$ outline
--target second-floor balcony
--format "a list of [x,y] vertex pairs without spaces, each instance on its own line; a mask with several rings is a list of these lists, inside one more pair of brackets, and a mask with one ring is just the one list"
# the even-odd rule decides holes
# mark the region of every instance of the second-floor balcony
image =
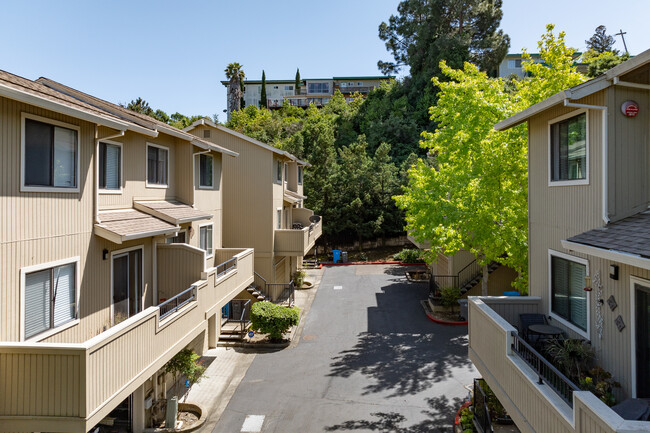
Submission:
[[214,256],[223,262],[206,269],[203,251],[185,244],[159,245],[157,253],[158,275],[158,297],[165,300],[140,312],[83,343],[0,343],[0,362],[3,379],[0,383],[0,431],[13,431],[86,432],[99,422],[120,402],[160,369],[179,351],[206,329],[209,316],[220,314],[221,305],[253,282],[253,249],[216,250]]
[[304,208],[292,208],[292,229],[275,229],[275,245],[274,250],[276,254],[287,256],[305,256],[315,245],[316,240],[321,236],[323,222],[321,217],[315,216],[311,210]]
[[469,322],[469,357],[521,431],[532,432],[601,433],[650,432],[650,422],[625,420],[604,403],[592,392],[580,390],[521,338],[517,329],[521,314],[543,314],[541,297],[470,297],[468,302]]

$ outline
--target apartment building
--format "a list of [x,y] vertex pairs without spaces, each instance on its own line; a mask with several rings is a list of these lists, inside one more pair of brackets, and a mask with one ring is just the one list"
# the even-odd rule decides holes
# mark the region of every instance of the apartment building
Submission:
[[[521,79],[526,77],[527,73],[522,69],[522,63],[525,61],[523,57],[522,53],[511,53],[506,55],[506,56],[498,66],[498,76],[506,78],[512,76],[516,76]],[[576,66],[578,71],[584,74],[587,72],[588,67],[588,63],[578,63],[578,60],[582,54],[581,52],[574,53],[574,58],[576,61]],[[529,53],[535,63],[544,63],[539,53]]]
[[[269,109],[281,108],[286,99],[291,105],[306,108],[313,104],[317,107],[321,107],[327,104],[334,93],[338,90],[350,101],[356,92],[365,97],[369,92],[383,83],[392,80],[394,76],[352,76],[348,77],[317,78],[301,80],[297,87],[295,80],[266,80],[267,105]],[[245,80],[243,98],[246,106],[252,105],[260,107],[262,80]],[[228,87],[229,81],[222,81],[223,86]]]
[[310,165],[287,152],[205,119],[200,119],[184,130],[200,138],[239,154],[239,158],[230,158],[223,165],[224,179],[223,195],[224,209],[224,225],[229,228],[223,233],[223,245],[227,247],[237,245],[255,249],[255,270],[258,278],[256,282],[274,301],[286,287],[301,264],[303,258],[314,248],[316,240],[321,236],[323,221],[312,210],[305,208],[303,191],[304,169]]
[[45,78],[33,81],[0,71],[0,258],[0,410],[0,431],[23,432],[87,432],[100,423],[113,426],[114,430],[140,432],[151,423],[152,409],[164,397],[168,386],[161,368],[179,351],[188,346],[198,351],[215,346],[219,335],[222,307],[253,282],[253,249],[223,247],[223,164],[239,154],[157,121]]
[[[644,421],[646,400],[650,395],[650,225],[650,178],[648,168],[650,153],[650,49],[592,80],[561,92],[497,124],[495,129],[504,130],[525,123],[528,127],[529,181],[529,296],[516,298],[469,298],[469,356],[522,432],[633,432],[650,431],[650,422]],[[613,390],[618,402],[624,402],[628,409],[624,420],[620,407],[613,410],[589,391],[582,391],[551,368],[541,355],[522,341],[522,313],[540,314],[551,325],[561,330],[570,338],[588,341],[595,351],[597,364],[609,372],[622,387]],[[632,416],[630,408],[636,408],[637,414]]]

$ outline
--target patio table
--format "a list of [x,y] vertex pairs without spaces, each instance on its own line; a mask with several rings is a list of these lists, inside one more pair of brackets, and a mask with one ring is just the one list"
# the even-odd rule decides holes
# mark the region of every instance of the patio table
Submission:
[[528,327],[528,331],[541,336],[548,337],[559,337],[563,335],[564,331],[560,328],[552,325],[542,324],[533,324]]

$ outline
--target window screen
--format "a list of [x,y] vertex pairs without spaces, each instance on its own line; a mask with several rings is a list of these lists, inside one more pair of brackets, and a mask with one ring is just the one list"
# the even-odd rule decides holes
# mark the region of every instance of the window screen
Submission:
[[25,276],[25,313],[24,322],[25,338],[29,338],[49,329],[59,326],[76,318],[76,263],[65,265],[30,273]]
[[101,189],[119,190],[121,185],[121,146],[100,142],[99,161],[99,185]]
[[148,184],[167,185],[168,181],[167,177],[168,169],[168,150],[148,145],[147,154]]
[[30,119],[25,119],[25,158],[24,177],[26,186],[39,186],[69,188],[75,188],[77,184],[77,152],[78,142],[77,131],[48,124]]
[[212,236],[212,225],[207,225],[209,226],[204,226],[200,227],[200,248],[206,251],[206,255],[210,256],[213,254],[212,241],[213,237]]
[[583,330],[587,331],[587,296],[584,290],[585,283],[584,279],[586,274],[586,266],[582,264],[564,259],[560,257],[551,256],[552,296],[552,311],[556,314]]
[[211,155],[200,154],[199,157],[199,183],[201,187],[213,187],[213,159]]
[[586,179],[587,170],[586,161],[586,112],[579,115],[553,124],[550,129],[551,137],[551,181],[560,181]]

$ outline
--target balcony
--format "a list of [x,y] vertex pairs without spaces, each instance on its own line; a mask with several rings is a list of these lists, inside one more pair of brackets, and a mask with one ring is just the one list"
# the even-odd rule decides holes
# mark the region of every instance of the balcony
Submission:
[[469,357],[522,432],[563,432],[570,433],[650,431],[650,422],[626,421],[608,407],[589,391],[574,391],[570,386],[566,387],[562,380],[550,379],[546,372],[539,373],[533,369],[534,364],[523,349],[515,326],[521,313],[543,313],[540,297],[470,297],[468,302],[469,312]]
[[184,244],[159,245],[157,250],[159,298],[168,298],[158,305],[150,307],[83,343],[0,343],[0,363],[4,379],[0,382],[0,424],[3,431],[86,432],[100,421],[118,404],[161,368],[173,356],[202,332],[206,331],[209,317],[219,312],[222,305],[253,281],[253,250],[216,250],[215,255],[230,261],[228,265],[217,265],[206,270],[203,251]]
[[338,90],[343,94],[363,93],[368,93],[371,91],[376,87],[373,86],[342,86],[338,87],[334,88]]
[[275,245],[274,250],[276,254],[286,256],[305,256],[315,245],[315,241],[322,235],[322,217],[318,222],[314,223],[310,222],[309,218],[313,215],[313,211],[305,208],[292,208],[292,219],[295,229],[275,229]]

